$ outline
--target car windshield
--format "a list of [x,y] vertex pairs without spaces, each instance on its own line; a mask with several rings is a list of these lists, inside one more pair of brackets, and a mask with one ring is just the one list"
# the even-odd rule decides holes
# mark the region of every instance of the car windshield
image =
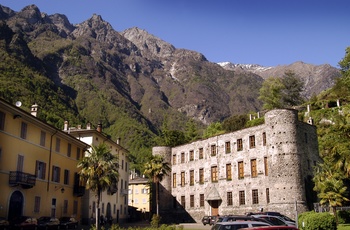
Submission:
[[37,220],[42,221],[50,221],[51,217],[41,217]]

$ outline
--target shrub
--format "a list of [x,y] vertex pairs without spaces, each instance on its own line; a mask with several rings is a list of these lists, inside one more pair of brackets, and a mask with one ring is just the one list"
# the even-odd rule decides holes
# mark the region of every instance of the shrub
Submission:
[[299,229],[304,230],[336,230],[337,228],[335,218],[334,216],[327,212],[324,213],[308,212],[300,215],[298,219],[298,223]]
[[161,220],[161,217],[158,215],[154,214],[152,217],[151,223],[151,227],[154,228],[158,228]]
[[345,224],[350,223],[350,211],[342,210],[338,211],[337,210],[338,220],[338,224]]

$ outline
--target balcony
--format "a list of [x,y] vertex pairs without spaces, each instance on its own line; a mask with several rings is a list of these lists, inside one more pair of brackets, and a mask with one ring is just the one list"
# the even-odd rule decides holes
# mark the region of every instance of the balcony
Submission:
[[85,187],[83,186],[76,185],[74,186],[73,195],[79,197],[80,197],[84,195],[85,193]]
[[128,191],[130,190],[127,189],[121,189],[120,192],[121,195],[128,195]]
[[36,176],[28,173],[26,173],[19,171],[10,171],[9,178],[9,185],[12,186],[20,186],[25,189],[28,189],[33,187],[34,185],[35,187],[36,180]]

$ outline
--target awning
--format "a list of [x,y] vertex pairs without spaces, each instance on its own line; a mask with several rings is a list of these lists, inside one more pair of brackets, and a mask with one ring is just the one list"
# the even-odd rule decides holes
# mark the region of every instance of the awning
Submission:
[[222,200],[219,194],[219,193],[215,187],[213,186],[209,191],[205,200],[207,201],[218,200]]

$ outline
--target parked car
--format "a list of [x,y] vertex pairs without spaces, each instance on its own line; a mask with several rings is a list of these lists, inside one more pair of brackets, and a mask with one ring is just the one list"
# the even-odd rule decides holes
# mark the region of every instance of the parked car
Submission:
[[287,223],[288,223],[289,226],[293,226],[296,225],[295,221],[284,215],[278,212],[262,212],[258,213],[250,213],[246,214],[249,216],[254,215],[261,215],[276,216],[278,217]]
[[283,218],[279,216],[263,215],[252,215],[252,217],[255,217],[260,219],[264,219],[268,221],[274,225],[281,226],[295,226],[295,222],[289,222],[284,219]]
[[264,222],[270,224],[269,222],[264,219],[257,218],[253,216],[239,215],[226,215],[224,216],[220,216],[216,219],[216,223],[218,222],[222,222],[239,221],[259,221]]
[[299,230],[299,229],[293,226],[264,226],[260,227],[257,227],[245,228],[239,230]]
[[56,218],[48,216],[43,216],[38,219],[38,228],[41,229],[47,230],[50,229],[59,229],[60,227],[60,222],[58,218]]
[[71,217],[61,217],[60,219],[59,217],[60,224],[60,228],[65,229],[76,229],[78,226],[78,222],[75,218]]
[[9,229],[9,225],[10,225],[8,220],[6,218],[2,217],[0,217],[0,230],[7,230]]
[[270,224],[264,222],[256,221],[252,221],[246,220],[248,221],[241,221],[223,222],[218,222],[210,229],[213,230],[237,230],[243,228],[251,227],[266,226],[270,226]]
[[208,225],[206,224],[213,225],[216,221],[217,216],[203,216],[202,220],[200,221],[204,224],[202,225]]
[[27,216],[20,216],[14,219],[10,222],[10,227],[13,229],[17,229],[21,230],[28,229],[32,229],[36,230],[37,228],[37,219],[33,217]]

